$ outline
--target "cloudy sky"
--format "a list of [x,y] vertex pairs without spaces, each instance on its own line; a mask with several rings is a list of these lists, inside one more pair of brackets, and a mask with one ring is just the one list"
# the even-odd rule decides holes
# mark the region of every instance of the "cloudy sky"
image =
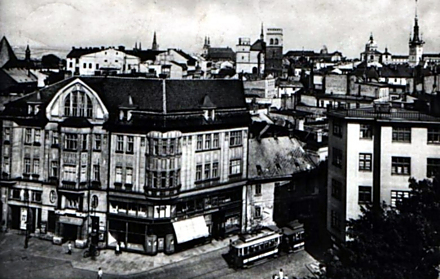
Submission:
[[[372,31],[381,51],[387,46],[389,51],[396,54],[407,54],[409,33],[412,29],[415,10],[415,0],[218,0],[214,1],[202,0],[0,0],[0,35],[6,35],[12,45],[51,46],[70,48],[72,46],[111,46],[124,45],[132,47],[136,41],[141,41],[143,48],[151,47],[153,32],[156,31],[160,48],[178,47],[191,52],[199,51],[203,44],[204,36],[210,36],[212,46],[230,46],[234,49],[239,37],[250,37],[253,41],[259,37],[261,21],[267,27],[279,27],[284,29],[284,52],[290,49],[307,49],[320,50],[324,44],[330,51],[339,50],[349,57],[358,57]],[[425,52],[440,52],[440,0],[419,0],[418,5],[419,23],[425,42]]]

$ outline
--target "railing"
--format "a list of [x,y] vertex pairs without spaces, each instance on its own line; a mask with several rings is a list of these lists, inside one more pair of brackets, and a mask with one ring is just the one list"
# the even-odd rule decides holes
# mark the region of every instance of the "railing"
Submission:
[[71,190],[83,190],[88,188],[87,183],[78,183],[74,181],[68,181],[62,180],[61,184],[59,186],[60,189]]
[[367,109],[345,109],[329,109],[328,113],[331,115],[337,115],[347,117],[371,118],[378,119],[391,120],[391,119],[395,120],[399,119],[419,121],[431,121],[440,122],[440,118],[425,114],[418,111],[398,110],[391,108],[388,112],[386,111],[370,109],[366,110]]

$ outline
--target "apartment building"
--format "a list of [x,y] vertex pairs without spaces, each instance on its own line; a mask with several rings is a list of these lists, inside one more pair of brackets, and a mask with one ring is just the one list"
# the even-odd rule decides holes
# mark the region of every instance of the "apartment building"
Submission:
[[388,104],[378,104],[373,107],[356,109],[339,109],[328,112],[329,124],[329,150],[327,228],[335,241],[346,241],[345,221],[360,216],[360,206],[371,203],[378,206],[383,202],[393,207],[404,197],[409,196],[408,179],[412,177],[419,179],[429,178],[440,172],[440,118],[420,112],[401,109],[390,108]]
[[119,243],[122,249],[154,255],[159,252],[171,253],[213,237],[222,237],[242,230],[241,213],[245,206],[242,202],[242,189],[246,183],[248,120],[242,82],[235,80],[170,80],[106,77],[73,77],[50,86],[8,104],[2,115],[2,173],[0,185],[5,196],[2,206],[3,227],[30,231],[59,243],[72,239],[79,248],[92,241],[103,247],[111,247]]

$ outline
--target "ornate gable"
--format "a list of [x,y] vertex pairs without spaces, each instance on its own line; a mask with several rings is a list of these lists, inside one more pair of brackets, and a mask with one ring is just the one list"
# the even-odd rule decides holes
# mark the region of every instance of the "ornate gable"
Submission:
[[104,122],[108,117],[108,111],[96,92],[91,89],[88,85],[78,78],[59,90],[55,95],[46,108],[46,116],[49,121],[62,121],[68,118],[86,118],[91,122]]

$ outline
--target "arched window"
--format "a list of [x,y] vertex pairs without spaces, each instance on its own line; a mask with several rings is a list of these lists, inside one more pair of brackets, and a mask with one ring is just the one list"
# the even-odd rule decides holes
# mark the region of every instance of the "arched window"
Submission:
[[73,91],[66,96],[64,104],[64,116],[79,117],[92,117],[93,106],[90,98],[85,92],[77,90],[78,91]]
[[279,43],[279,41],[276,37],[275,41],[275,45],[278,45]]
[[273,45],[274,43],[274,41],[271,37],[270,42],[270,44]]

